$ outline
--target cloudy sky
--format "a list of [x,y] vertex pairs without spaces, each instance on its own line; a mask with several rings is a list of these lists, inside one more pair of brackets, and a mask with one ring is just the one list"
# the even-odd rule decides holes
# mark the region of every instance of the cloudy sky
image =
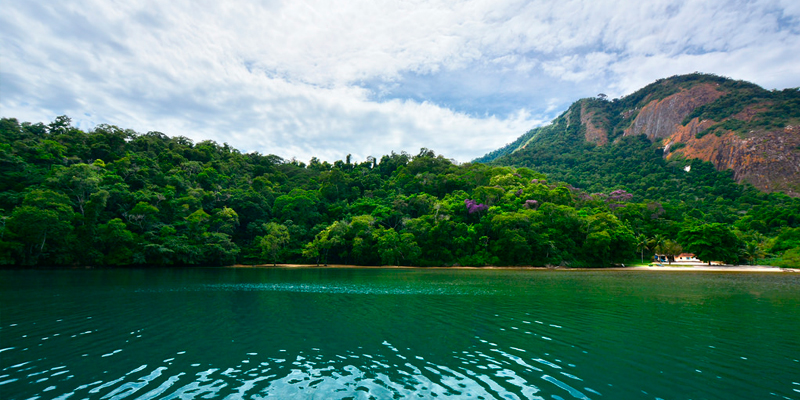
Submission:
[[0,21],[0,116],[46,123],[65,113],[83,130],[105,123],[142,132],[159,131],[169,135],[226,142],[244,152],[254,151],[307,161],[313,156],[333,162],[351,153],[356,161],[401,150],[415,154],[424,146],[462,163],[504,145],[530,129],[550,121],[577,99],[603,93],[613,97],[623,96],[661,77],[700,71],[751,81],[771,90],[800,86],[800,3],[796,0],[751,1],[503,0],[314,1],[292,0],[50,1],[4,0]]

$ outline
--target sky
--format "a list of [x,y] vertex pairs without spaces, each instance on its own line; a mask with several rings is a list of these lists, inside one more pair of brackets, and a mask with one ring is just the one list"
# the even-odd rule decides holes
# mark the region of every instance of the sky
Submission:
[[68,0],[50,1],[4,0],[0,21],[0,117],[48,123],[61,114],[71,117],[74,125],[86,131],[104,123],[139,132],[158,131],[165,134],[226,143],[243,152],[258,152],[306,162],[313,157],[332,162],[351,154],[355,162],[403,150],[415,155],[423,146],[458,162],[466,162],[509,143],[532,128],[549,123],[578,99],[603,93],[612,98],[624,96],[660,78],[699,71],[754,82],[769,90],[800,86],[800,2],[796,0],[747,1],[577,0],[410,0],[406,1],[358,0],[226,0],[162,1]]

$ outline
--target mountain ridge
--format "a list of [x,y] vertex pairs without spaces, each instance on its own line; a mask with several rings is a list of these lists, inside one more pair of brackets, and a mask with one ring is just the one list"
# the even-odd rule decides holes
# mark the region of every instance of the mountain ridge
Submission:
[[[550,145],[554,136],[566,137],[573,135],[569,145],[620,146],[623,138],[644,135],[665,160],[698,159],[710,162],[720,171],[730,169],[737,183],[748,183],[765,192],[781,192],[793,197],[800,197],[800,92],[797,88],[768,91],[754,84],[709,74],[695,73],[660,79],[631,94],[618,99],[609,100],[603,95],[578,100],[550,124],[527,132],[511,143],[473,161],[506,165],[519,165],[534,148]],[[568,133],[568,129],[575,127],[574,121],[578,121],[578,132]],[[532,167],[543,167],[533,160]]]

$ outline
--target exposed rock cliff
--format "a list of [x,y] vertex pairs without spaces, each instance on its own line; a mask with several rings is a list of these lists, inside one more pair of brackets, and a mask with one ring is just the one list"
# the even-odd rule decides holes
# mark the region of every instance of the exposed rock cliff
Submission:
[[592,110],[588,110],[585,101],[581,108],[581,123],[585,128],[585,139],[586,141],[595,143],[599,145],[604,145],[608,143],[608,132],[600,124],[596,123],[598,119],[603,119],[604,117]]
[[795,197],[800,197],[800,126],[788,126],[778,131],[754,132],[743,138],[731,131],[720,136],[706,135],[699,139],[688,129],[680,130],[670,137],[671,143],[685,143],[686,146],[668,154],[668,159],[680,155],[688,158],[697,158],[712,162],[718,170],[733,169],[735,179],[739,182],[746,181],[763,191],[770,192],[779,191]]
[[625,136],[644,134],[652,141],[672,136],[679,128],[683,119],[698,107],[712,102],[722,96],[718,88],[719,84],[704,83],[685,89],[662,100],[649,102],[641,109],[629,128],[624,131]]
[[[768,91],[753,84],[712,75],[691,74],[659,80],[632,94],[612,101],[602,98],[584,99],[576,103],[549,126],[532,130],[516,142],[478,160],[485,163],[501,156],[507,156],[532,146],[549,146],[547,138],[557,135],[567,136],[599,146],[614,146],[620,143],[621,137],[645,135],[651,142],[663,148],[665,158],[673,160],[679,157],[709,161],[719,170],[731,169],[737,182],[749,182],[759,189],[768,192],[778,191],[800,198],[800,92],[796,89]],[[580,124],[579,136],[570,133],[579,117]]]
[[[718,170],[732,169],[737,182],[746,181],[765,192],[780,191],[792,196],[800,196],[800,127],[791,125],[781,129],[765,131],[751,131],[743,134],[721,129],[715,134],[697,135],[716,125],[717,121],[694,118],[684,125],[683,120],[699,107],[713,102],[725,94],[719,90],[719,84],[703,83],[682,90],[661,100],[647,103],[640,111],[632,123],[624,132],[625,136],[644,134],[653,142],[663,141],[666,158],[673,158],[679,155],[688,158],[696,158],[712,162]],[[749,122],[768,109],[770,103],[760,103],[745,108],[740,112],[723,119]],[[673,151],[669,149],[677,146],[681,147]]]

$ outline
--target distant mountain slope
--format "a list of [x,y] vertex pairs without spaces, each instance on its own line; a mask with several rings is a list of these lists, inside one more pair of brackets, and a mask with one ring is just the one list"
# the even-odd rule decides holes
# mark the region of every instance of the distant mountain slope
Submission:
[[[739,183],[748,182],[764,192],[781,192],[800,198],[800,92],[797,88],[778,91],[768,91],[754,84],[711,75],[696,73],[659,80],[622,99],[607,100],[604,96],[579,100],[549,125],[529,131],[514,142],[474,161],[508,165],[525,165],[567,179],[586,167],[569,163],[565,156],[584,163],[617,152],[631,156],[643,146],[635,137],[646,137],[653,148],[641,155],[639,161],[644,162],[656,153],[669,165],[685,165],[688,158],[711,162],[718,170],[732,170],[734,179]],[[631,179],[613,180],[611,175],[582,183],[635,184]]]

